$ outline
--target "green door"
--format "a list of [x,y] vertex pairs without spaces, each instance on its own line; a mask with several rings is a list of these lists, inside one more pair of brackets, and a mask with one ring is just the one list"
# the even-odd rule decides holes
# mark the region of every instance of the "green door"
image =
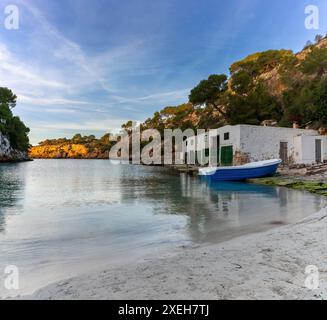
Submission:
[[221,148],[221,165],[224,166],[231,166],[233,163],[233,146],[224,146],[222,147]]

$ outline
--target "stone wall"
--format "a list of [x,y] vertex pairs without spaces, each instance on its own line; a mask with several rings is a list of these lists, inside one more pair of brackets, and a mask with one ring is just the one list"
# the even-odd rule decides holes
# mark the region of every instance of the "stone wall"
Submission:
[[298,150],[296,150],[295,137],[302,135],[311,135],[313,136],[319,134],[314,130],[309,130],[288,128],[272,127],[255,126],[241,125],[241,135],[240,133],[241,143],[240,150],[244,153],[249,155],[251,161],[256,161],[272,159],[280,157],[280,142],[288,142],[288,161],[290,165],[295,162],[295,155]]

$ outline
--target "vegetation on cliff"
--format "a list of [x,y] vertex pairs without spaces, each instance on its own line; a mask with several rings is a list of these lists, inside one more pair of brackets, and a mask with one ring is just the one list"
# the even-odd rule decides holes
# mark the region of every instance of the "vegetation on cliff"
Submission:
[[20,119],[19,117],[13,115],[12,109],[16,106],[17,97],[9,88],[0,87],[0,132],[9,138],[10,142],[12,148],[22,151],[27,151],[29,144],[29,140],[28,136],[29,130],[25,125]]
[[38,146],[31,147],[29,151],[29,155],[33,158],[71,158],[78,159],[82,158],[89,159],[105,159],[109,157],[109,151],[112,144],[109,138],[109,134],[106,134],[98,140],[94,135],[87,136],[83,136],[80,134],[76,134],[70,139],[65,138],[53,139],[48,139],[44,141],[40,142]]
[[240,123],[258,125],[264,120],[275,120],[279,126],[291,126],[294,121],[302,127],[310,126],[312,128],[327,127],[327,37],[317,36],[316,43],[307,45],[304,50],[296,54],[289,50],[270,50],[253,54],[240,61],[233,63],[230,68],[230,78],[223,74],[215,74],[200,82],[190,93],[188,102],[179,106],[171,106],[155,113],[153,117],[148,119],[142,124],[142,128],[182,128],[186,127],[206,129],[215,128],[228,124],[236,124]]

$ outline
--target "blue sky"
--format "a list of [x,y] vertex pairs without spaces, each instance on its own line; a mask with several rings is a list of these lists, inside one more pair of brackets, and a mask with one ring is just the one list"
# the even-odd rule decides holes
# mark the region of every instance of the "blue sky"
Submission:
[[[190,90],[202,79],[213,73],[227,73],[230,64],[254,52],[270,49],[291,49],[298,52],[317,33],[325,34],[327,30],[327,0],[277,0],[273,1],[251,0],[94,0],[0,0],[0,19],[6,4],[16,4],[20,11],[20,25],[18,30],[7,30],[0,23],[0,86],[10,87],[18,96],[18,103],[15,111],[31,129],[30,137],[33,144],[46,138],[69,137],[76,133],[101,135],[106,132],[119,128],[122,123],[128,120],[142,121],[165,106],[186,102]],[[310,4],[318,5],[320,12],[320,30],[307,30],[304,26],[304,8]]]

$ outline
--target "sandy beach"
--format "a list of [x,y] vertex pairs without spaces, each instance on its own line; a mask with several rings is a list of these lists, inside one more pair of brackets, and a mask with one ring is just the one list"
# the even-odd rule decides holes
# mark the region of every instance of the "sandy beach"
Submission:
[[[24,297],[30,299],[327,299],[327,250],[326,246],[327,214],[327,208],[319,212],[295,224],[278,227],[265,232],[244,236],[215,245],[183,248],[179,254],[160,257],[154,255],[145,261],[78,277],[52,284],[35,292],[32,296]],[[309,265],[318,266],[320,283],[319,289],[314,290],[306,288],[305,283],[306,275],[305,268]]]

